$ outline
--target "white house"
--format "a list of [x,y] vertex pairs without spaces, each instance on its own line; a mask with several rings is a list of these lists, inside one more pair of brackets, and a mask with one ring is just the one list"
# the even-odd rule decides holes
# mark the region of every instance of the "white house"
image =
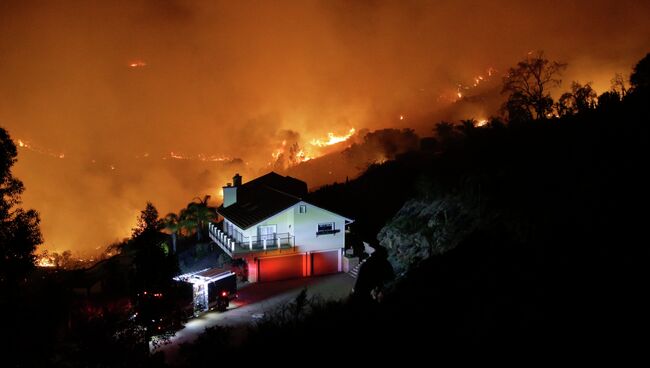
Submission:
[[307,184],[297,179],[272,172],[244,184],[239,173],[234,176],[233,183],[223,187],[223,205],[217,209],[219,216],[218,222],[209,224],[210,238],[234,259],[244,259],[248,267],[249,281],[253,282],[277,280],[341,272],[343,251],[345,244],[345,227],[354,221],[345,217],[307,202],[302,199],[307,193]]

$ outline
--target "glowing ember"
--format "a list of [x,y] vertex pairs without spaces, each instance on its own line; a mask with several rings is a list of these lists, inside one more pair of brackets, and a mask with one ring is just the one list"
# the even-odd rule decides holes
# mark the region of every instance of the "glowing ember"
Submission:
[[335,134],[331,132],[327,133],[328,137],[328,140],[316,139],[311,139],[310,144],[315,146],[322,147],[328,146],[342,142],[343,142],[350,138],[357,131],[353,128],[351,128],[348,133],[348,134],[340,136],[336,136]]
[[400,115],[399,118],[399,120],[404,120],[404,116],[402,115]]

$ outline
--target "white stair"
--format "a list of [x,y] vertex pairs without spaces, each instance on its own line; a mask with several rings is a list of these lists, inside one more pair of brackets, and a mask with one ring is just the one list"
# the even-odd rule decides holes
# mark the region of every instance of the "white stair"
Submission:
[[349,275],[356,279],[358,276],[359,270],[362,263],[363,265],[363,262],[360,263],[348,272]]

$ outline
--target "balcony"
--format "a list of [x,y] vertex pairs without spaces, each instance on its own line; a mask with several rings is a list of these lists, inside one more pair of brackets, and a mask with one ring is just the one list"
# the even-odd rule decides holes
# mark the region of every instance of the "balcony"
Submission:
[[237,239],[221,230],[221,223],[211,223],[207,226],[210,239],[214,242],[231,257],[241,256],[250,253],[274,251],[281,251],[286,250],[295,251],[295,237],[288,233],[276,233],[273,237],[266,236],[261,238],[257,236],[242,236],[241,239]]

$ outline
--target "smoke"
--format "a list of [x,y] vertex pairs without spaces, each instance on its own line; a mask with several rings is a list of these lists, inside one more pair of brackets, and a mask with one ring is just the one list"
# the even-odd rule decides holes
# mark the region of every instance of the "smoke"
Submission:
[[[284,2],[180,1],[33,2],[12,0],[0,2],[0,123],[16,138],[24,139],[49,151],[65,153],[64,159],[21,149],[15,174],[26,182],[25,205],[39,209],[47,248],[54,249],[93,250],[129,233],[138,212],[149,199],[164,213],[178,210],[194,197],[210,193],[217,202],[219,189],[237,170],[249,178],[276,167],[293,165],[291,150],[315,156],[329,152],[310,145],[310,140],[326,138],[329,132],[344,136],[349,130],[414,127],[419,134],[428,134],[436,119],[490,116],[495,104],[488,96],[454,111],[447,96],[456,95],[459,84],[471,85],[473,79],[490,68],[502,72],[533,50],[545,50],[548,57],[570,63],[563,80],[591,81],[599,93],[608,88],[615,71],[626,73],[650,48],[649,3],[633,1],[541,1],[530,4],[516,1],[491,2],[467,1],[288,1]],[[286,151],[280,164],[272,157],[285,140]]]

